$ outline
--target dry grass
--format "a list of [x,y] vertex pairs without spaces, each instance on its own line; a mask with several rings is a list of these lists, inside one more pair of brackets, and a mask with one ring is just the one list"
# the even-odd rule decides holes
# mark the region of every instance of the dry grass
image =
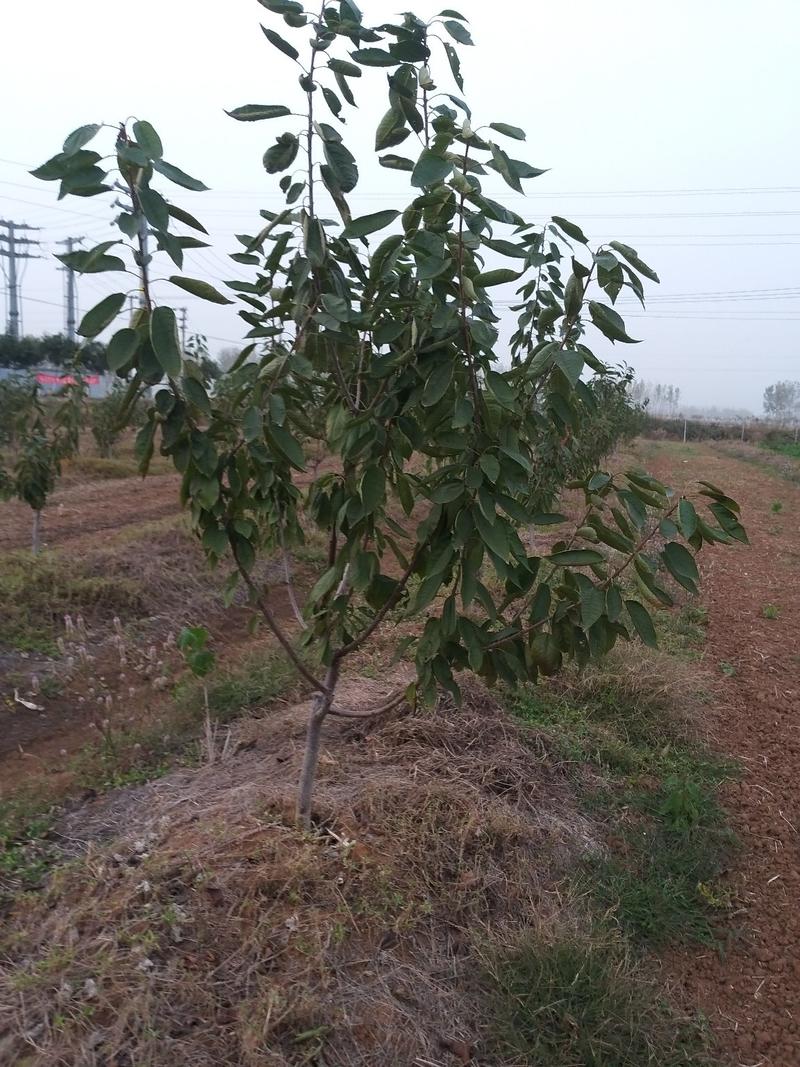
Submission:
[[[299,833],[288,820],[300,756],[304,711],[302,705],[245,725],[237,738],[248,750],[218,766],[176,773],[153,784],[119,792],[71,815],[59,828],[63,850],[75,858],[58,872],[45,896],[17,902],[2,950],[0,1060],[38,1067],[89,1063],[258,1067],[411,1063],[418,1057],[441,1063],[440,1038],[473,1037],[482,1014],[473,948],[475,937],[541,926],[555,913],[554,885],[575,849],[584,848],[591,835],[558,777],[544,763],[534,733],[515,726],[481,690],[472,689],[461,713],[444,703],[431,716],[408,715],[378,731],[331,726],[322,760],[314,834]],[[373,699],[375,687],[364,686],[363,699]]]

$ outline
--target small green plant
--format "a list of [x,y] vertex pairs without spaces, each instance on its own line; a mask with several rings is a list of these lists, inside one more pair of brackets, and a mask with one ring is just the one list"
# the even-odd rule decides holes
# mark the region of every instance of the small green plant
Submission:
[[698,781],[673,775],[666,779],[664,786],[664,796],[658,808],[658,813],[669,827],[676,831],[686,830],[698,824],[701,818],[703,799],[702,787]]
[[734,665],[727,661],[720,661],[720,668],[723,674],[728,677],[733,677],[737,673]]
[[781,501],[774,501],[771,505],[771,512],[774,514],[779,514],[783,509],[783,505]]
[[779,607],[774,604],[766,604],[762,610],[762,614],[765,619],[771,620],[775,620],[779,617],[780,611]]
[[215,666],[215,654],[208,647],[209,634],[208,630],[201,626],[184,628],[178,636],[177,645],[183,656],[184,660],[194,676],[198,678],[205,678]]

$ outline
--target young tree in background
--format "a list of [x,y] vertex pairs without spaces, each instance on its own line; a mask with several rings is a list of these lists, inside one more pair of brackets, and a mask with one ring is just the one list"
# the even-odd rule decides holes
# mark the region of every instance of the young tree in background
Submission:
[[766,416],[782,424],[792,424],[800,421],[800,381],[783,380],[768,386],[765,390],[763,400],[763,407]]

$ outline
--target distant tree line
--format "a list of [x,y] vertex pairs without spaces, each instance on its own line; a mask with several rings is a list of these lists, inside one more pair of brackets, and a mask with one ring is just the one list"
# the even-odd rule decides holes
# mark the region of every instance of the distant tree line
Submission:
[[[42,365],[67,368],[71,365],[79,346],[63,334],[53,334],[40,337],[27,336],[16,338],[6,334],[0,334],[0,367],[22,370],[31,370]],[[209,354],[205,339],[200,335],[192,335],[187,344],[187,356],[199,363],[205,382],[217,380],[221,372],[220,366]],[[84,372],[103,373],[108,371],[106,345],[98,341],[88,341],[80,345],[80,367]]]
[[[15,369],[31,369],[41,365],[60,367],[68,366],[74,358],[78,345],[63,334],[45,335],[41,337],[27,336],[16,338],[3,333],[0,337],[0,366]],[[107,371],[106,347],[102,342],[93,341],[83,345],[81,355],[81,365],[85,370],[100,373]]]

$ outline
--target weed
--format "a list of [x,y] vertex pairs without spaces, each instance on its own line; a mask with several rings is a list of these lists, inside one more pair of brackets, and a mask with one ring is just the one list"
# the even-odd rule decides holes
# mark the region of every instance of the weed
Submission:
[[775,620],[779,617],[780,611],[777,605],[771,604],[766,604],[762,610],[762,614],[765,619],[771,620]]
[[783,510],[783,505],[781,501],[774,501],[771,505],[771,510],[772,514],[778,514]]
[[729,662],[725,661],[720,661],[720,668],[723,674],[728,677],[732,677],[736,675],[737,671],[735,666]]
[[554,1067],[635,1067],[650,1064],[668,1067],[689,1063],[710,1064],[701,1025],[675,1016],[656,994],[652,984],[615,943],[602,939],[574,938],[550,944],[532,937],[490,966],[490,1013],[494,1050],[507,1062]]
[[[296,680],[296,672],[286,657],[278,654],[271,649],[250,652],[234,665],[220,668],[205,681],[207,690],[209,711],[218,722],[228,723],[246,712],[261,708],[279,695],[286,692]],[[181,684],[176,691],[176,706],[180,710],[200,713],[203,704],[202,681],[191,679]]]

